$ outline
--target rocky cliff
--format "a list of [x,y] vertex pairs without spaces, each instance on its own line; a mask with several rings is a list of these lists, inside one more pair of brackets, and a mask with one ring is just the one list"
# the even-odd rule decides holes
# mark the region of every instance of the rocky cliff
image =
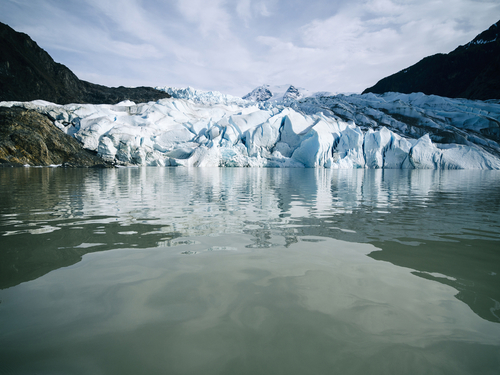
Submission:
[[77,140],[61,131],[45,116],[33,110],[16,107],[8,108],[0,106],[0,166],[16,166],[29,165],[44,166],[55,165],[89,167],[108,167],[112,165],[104,161],[96,153],[83,149]]

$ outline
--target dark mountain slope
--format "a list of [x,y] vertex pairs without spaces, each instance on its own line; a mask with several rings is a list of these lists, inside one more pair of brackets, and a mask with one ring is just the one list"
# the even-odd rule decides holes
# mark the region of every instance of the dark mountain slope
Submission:
[[373,93],[396,92],[406,93],[419,92],[453,98],[462,98],[483,100],[500,98],[500,54],[499,21],[466,45],[460,46],[448,54],[438,54],[424,58],[416,64],[381,80],[374,86],[366,89],[363,93]]
[[124,100],[131,100],[135,102],[146,102],[171,97],[167,93],[159,91],[149,87],[127,88],[123,87],[111,88],[82,81],[64,65],[57,63],[26,34],[18,33],[7,25],[0,23],[0,101],[28,101],[41,99],[60,104],[77,103],[108,104],[114,104]]

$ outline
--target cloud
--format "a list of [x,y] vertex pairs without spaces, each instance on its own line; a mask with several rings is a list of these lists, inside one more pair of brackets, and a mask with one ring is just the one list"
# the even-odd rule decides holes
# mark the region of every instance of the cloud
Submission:
[[301,41],[306,46],[322,50],[337,70],[343,70],[341,85],[354,91],[360,91],[387,75],[394,73],[405,67],[415,63],[425,56],[440,52],[448,52],[458,46],[457,40],[467,41],[476,35],[464,26],[464,18],[470,24],[484,24],[485,12],[500,8],[495,2],[479,2],[468,0],[458,1],[408,1],[372,0],[364,2],[352,2],[347,4],[334,15],[326,19],[312,21],[301,28]]
[[235,8],[237,16],[243,21],[246,28],[250,28],[250,21],[256,17],[269,17],[273,15],[268,8],[267,4],[263,1],[247,0],[238,0]]
[[231,17],[224,7],[225,3],[223,0],[179,0],[177,3],[177,7],[186,20],[196,26],[201,33],[203,37],[213,36],[214,35],[220,38],[226,38],[230,33],[228,25],[231,23]]
[[236,11],[239,17],[245,21],[247,21],[252,17],[251,12],[251,0],[239,0],[237,3],[236,7]]
[[0,4],[0,20],[28,34],[53,56],[55,60],[69,66],[80,78],[107,85],[166,85],[187,86],[242,95],[262,83],[277,84],[289,83],[316,91],[360,91],[386,76],[413,64],[431,54],[450,51],[469,40],[496,21],[500,12],[499,0],[341,0],[332,2],[328,0],[154,0],[2,0]]

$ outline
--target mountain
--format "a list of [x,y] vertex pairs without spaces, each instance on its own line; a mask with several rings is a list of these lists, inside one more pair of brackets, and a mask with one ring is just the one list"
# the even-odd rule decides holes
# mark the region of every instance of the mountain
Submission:
[[258,87],[251,92],[241,98],[246,100],[259,102],[270,101],[275,101],[277,102],[285,100],[298,100],[311,94],[309,91],[302,88],[297,88],[289,84],[285,85],[281,85],[271,86],[266,84]]
[[137,102],[148,102],[170,97],[167,93],[148,87],[127,88],[125,87],[111,88],[80,80],[72,71],[65,66],[54,61],[47,52],[40,48],[28,35],[17,32],[5,24],[0,23],[0,101],[30,101],[40,99],[60,104],[78,103],[113,104],[126,100]]
[[374,93],[397,92],[403,93],[422,92],[428,95],[432,94],[452,98],[462,98],[478,100],[500,99],[500,54],[499,21],[464,46],[460,46],[448,54],[438,54],[424,58],[414,65],[388,77],[384,78],[372,87],[366,89],[363,93]]
[[323,91],[319,92],[313,92],[306,89],[288,84],[282,85],[270,85],[266,84],[256,88],[241,98],[245,100],[257,102],[280,102],[295,101],[312,97],[318,97],[333,96],[339,93],[336,93]]
[[[26,35],[17,33],[5,25],[0,25],[0,96],[0,138],[0,166],[31,165],[99,166],[126,165],[219,167],[319,167],[341,169],[361,168],[446,169],[500,169],[500,100],[480,101],[446,98],[433,95],[392,93],[381,95],[370,93],[362,95],[334,95],[323,92],[312,94],[307,90],[290,85],[258,87],[243,99],[214,92],[204,92],[195,89],[153,88],[108,88],[79,80],[68,68],[55,62]],[[488,34],[482,39],[476,39],[463,48],[468,49],[496,43],[496,38]],[[84,104],[55,105],[50,102]],[[91,103],[107,103],[116,105],[100,105]]]
[[258,87],[248,94],[242,97],[242,99],[259,102],[266,101],[272,98],[273,94],[269,88],[269,85],[264,85]]

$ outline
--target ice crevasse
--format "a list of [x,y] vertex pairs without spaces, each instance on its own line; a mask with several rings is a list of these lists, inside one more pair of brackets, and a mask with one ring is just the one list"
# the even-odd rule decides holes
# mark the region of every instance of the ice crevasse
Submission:
[[86,149],[95,151],[105,159],[124,165],[206,167],[317,167],[344,169],[363,168],[468,169],[500,169],[500,159],[475,145],[445,144],[433,143],[427,134],[417,139],[403,137],[384,127],[376,129],[363,129],[354,123],[320,112],[308,114],[283,105],[265,105],[236,98],[221,97],[207,101],[184,98],[178,97],[140,104],[125,102],[114,105],[71,104],[63,106],[41,101],[25,103],[5,102],[1,105],[15,105],[34,109],[49,116],[60,129],[78,139]]

